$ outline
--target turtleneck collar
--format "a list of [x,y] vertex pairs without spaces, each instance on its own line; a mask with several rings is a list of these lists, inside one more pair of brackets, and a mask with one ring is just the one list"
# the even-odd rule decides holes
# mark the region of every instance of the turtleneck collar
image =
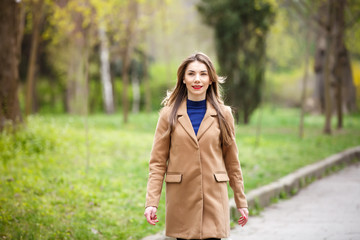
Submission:
[[188,107],[197,108],[203,108],[205,107],[206,109],[206,99],[199,101],[194,101],[187,99],[187,105]]

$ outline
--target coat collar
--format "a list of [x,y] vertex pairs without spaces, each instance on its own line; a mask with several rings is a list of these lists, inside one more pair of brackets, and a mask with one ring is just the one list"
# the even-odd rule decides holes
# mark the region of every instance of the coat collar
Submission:
[[200,139],[204,134],[210,127],[214,122],[216,119],[217,113],[215,109],[209,101],[207,101],[207,109],[198,131],[197,136],[196,136],[190,119],[187,113],[187,103],[186,99],[184,100],[183,100],[179,108],[177,113],[178,119],[179,122],[198,147],[198,142]]

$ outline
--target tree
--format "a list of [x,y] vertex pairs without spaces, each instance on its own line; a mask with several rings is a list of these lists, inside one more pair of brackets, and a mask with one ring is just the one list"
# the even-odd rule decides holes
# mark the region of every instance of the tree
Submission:
[[98,37],[100,46],[100,50],[99,55],[100,55],[101,75],[103,105],[106,113],[110,114],[115,111],[114,92],[113,83],[111,79],[110,68],[110,59],[111,61],[110,50],[111,44],[108,37],[109,33],[110,19],[115,18],[110,14],[118,7],[123,7],[120,3],[116,1],[105,1],[91,0],[91,3],[94,8],[96,12],[96,22],[98,30]]
[[[325,134],[331,134],[332,130],[331,129],[332,103],[333,101],[331,95],[331,85],[335,85],[334,81],[331,74],[332,72],[331,65],[335,65],[330,61],[334,61],[336,57],[334,46],[335,43],[334,38],[334,24],[336,23],[336,19],[334,17],[336,14],[337,10],[333,0],[330,0],[319,7],[318,14],[319,14],[317,23],[321,28],[319,32],[317,48],[320,52],[319,51],[315,60],[315,64],[317,64],[315,70],[317,73],[317,87],[323,85],[323,94],[325,114],[325,122],[323,130]],[[320,78],[324,78],[322,83]],[[324,69],[323,75],[321,74]],[[317,62],[317,60],[321,60]]]
[[[116,107],[114,99],[116,99],[118,94],[115,89],[120,89],[114,87],[117,83],[115,77],[111,78],[111,73],[119,73],[122,81],[121,103],[124,114],[124,121],[126,122],[128,118],[129,105],[130,100],[128,94],[130,85],[131,63],[134,59],[134,49],[138,48],[145,52],[145,43],[139,48],[140,40],[145,41],[144,38],[138,38],[152,26],[146,20],[150,19],[144,16],[153,14],[155,7],[155,0],[150,3],[137,0],[133,1],[127,0],[111,0],[107,1],[97,0],[58,0],[54,7],[51,21],[52,29],[45,34],[52,37],[51,46],[49,48],[52,57],[57,59],[52,64],[57,66],[62,74],[68,76],[64,81],[67,86],[66,108],[68,112],[78,113],[76,109],[83,109],[82,105],[83,99],[76,97],[84,95],[87,90],[85,87],[86,83],[81,81],[84,79],[85,67],[91,59],[92,60],[90,70],[91,88],[97,92],[101,83],[102,89],[103,107],[107,113],[112,113]],[[91,103],[99,102],[99,94],[95,92],[91,92],[90,97],[92,96]],[[116,66],[116,69],[111,69],[111,66]],[[139,89],[136,93],[140,93],[140,84]]]
[[[325,104],[320,105],[325,106],[326,120],[324,130],[324,132],[330,134],[331,132],[331,117],[332,113],[336,108],[337,116],[337,126],[339,130],[343,127],[343,111],[353,111],[356,107],[356,103],[355,88],[351,73],[351,68],[349,56],[347,49],[344,43],[345,19],[345,8],[347,4],[346,0],[341,1],[329,0],[319,7],[319,13],[318,17],[320,26],[324,26],[325,31],[319,31],[317,53],[315,61],[315,70],[317,71],[318,83],[321,86],[322,81],[325,81]],[[320,60],[325,50],[325,56],[328,55],[328,59],[326,58],[325,62]],[[326,48],[320,42],[320,41],[325,38]],[[325,67],[325,77],[323,80],[322,71]],[[323,9],[325,9],[328,16],[323,16],[324,12]],[[331,102],[337,103],[333,107]],[[328,93],[326,88],[328,85]]]
[[[334,6],[334,12],[333,16],[334,20],[333,31],[334,45],[334,62],[332,68],[332,72],[334,76],[335,82],[335,92],[337,115],[337,128],[339,129],[343,128],[343,111],[352,111],[356,110],[356,92],[352,74],[349,54],[344,40],[345,36],[346,23],[345,20],[345,10],[348,5],[348,1],[344,0],[342,1],[331,1]],[[360,19],[358,15],[357,20]]]
[[[291,4],[294,10],[306,21],[310,19],[314,27],[313,30],[317,35],[314,68],[316,78],[315,95],[319,103],[321,111],[325,113],[324,133],[331,134],[331,117],[334,110],[337,109],[338,128],[342,128],[343,111],[353,111],[356,107],[356,98],[355,89],[351,73],[351,67],[349,55],[346,47],[344,43],[344,32],[346,27],[352,24],[345,24],[345,9],[347,5],[347,0],[337,1],[338,0],[315,1],[300,0],[296,3],[290,0],[286,2]],[[356,15],[348,22],[351,22],[360,17]],[[333,104],[335,101],[336,105]]]
[[143,75],[145,94],[145,111],[148,113],[152,112],[151,111],[151,91],[149,77],[148,69],[149,63],[148,55],[146,49],[141,55],[142,60],[143,64]]
[[109,114],[114,112],[113,90],[110,73],[109,49],[109,43],[107,35],[105,29],[106,29],[105,24],[100,24],[99,29],[100,49],[101,71],[101,80],[103,88],[103,99],[105,111]]
[[125,21],[125,33],[124,37],[122,41],[122,52],[121,56],[122,62],[122,71],[123,91],[122,95],[123,113],[123,118],[125,123],[128,122],[129,103],[128,98],[129,72],[130,73],[131,58],[134,50],[134,46],[136,33],[136,24],[138,16],[138,5],[137,1],[131,1],[128,3],[128,7],[127,11],[128,17]]
[[206,23],[215,29],[215,37],[217,56],[222,74],[226,74],[228,78],[225,84],[225,90],[227,93],[227,99],[229,104],[236,107],[235,116],[237,122],[241,119],[245,124],[249,123],[252,112],[257,108],[261,101],[261,91],[264,80],[265,64],[266,57],[265,46],[267,33],[274,17],[274,11],[272,5],[266,1],[244,0],[225,0],[221,1],[211,0],[203,0],[198,4],[198,9]]
[[95,7],[97,14],[100,27],[104,28],[106,26],[107,31],[112,37],[110,44],[112,50],[110,53],[110,59],[114,59],[121,58],[122,98],[122,106],[124,123],[128,121],[129,106],[128,91],[130,80],[130,69],[133,56],[133,52],[137,43],[138,23],[139,0],[132,1],[128,0],[113,0],[105,2],[96,0],[91,0],[92,5]]
[[44,4],[44,0],[35,0],[30,3],[32,22],[32,33],[30,53],[30,57],[28,63],[28,67],[26,79],[26,99],[25,103],[26,103],[25,111],[26,115],[32,114],[33,108],[34,91],[35,83],[35,78],[36,62],[38,54],[38,48],[40,40],[40,29],[42,21],[43,10]]
[[75,1],[71,0],[58,0],[54,6],[54,13],[51,21],[54,28],[52,36],[51,57],[56,59],[53,64],[61,65],[61,70],[65,76],[66,93],[65,102],[65,108],[68,113],[75,114],[86,114],[88,110],[88,104],[87,100],[88,92],[88,78],[89,53],[91,49],[94,36],[96,35],[92,27],[92,18],[93,10],[88,0],[79,0]]
[[20,58],[22,35],[23,37],[23,27],[24,23],[23,18],[23,4],[13,0],[2,0],[0,3],[0,34],[1,38],[0,47],[0,118],[0,131],[4,129],[5,125],[9,122],[15,125],[22,121],[19,104],[18,93],[18,82],[19,74],[18,69]]
[[307,84],[308,78],[309,60],[310,50],[309,50],[310,34],[308,28],[306,31],[305,50],[305,57],[304,55],[305,61],[304,74],[302,83],[301,100],[301,111],[300,115],[299,132],[299,137],[302,138],[303,138],[304,134],[304,124],[305,106],[306,98]]

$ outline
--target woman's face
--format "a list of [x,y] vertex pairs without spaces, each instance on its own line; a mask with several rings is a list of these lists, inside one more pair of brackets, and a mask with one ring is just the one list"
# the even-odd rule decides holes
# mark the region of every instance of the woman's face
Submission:
[[205,99],[206,97],[206,93],[207,89],[211,83],[210,81],[209,74],[207,70],[206,65],[203,63],[198,61],[194,61],[194,62],[189,63],[185,71],[183,82],[186,86],[188,94],[188,99],[194,101],[200,101]]

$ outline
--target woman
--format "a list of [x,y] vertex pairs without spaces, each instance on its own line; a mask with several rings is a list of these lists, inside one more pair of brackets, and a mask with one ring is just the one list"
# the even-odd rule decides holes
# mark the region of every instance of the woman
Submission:
[[150,170],[147,189],[145,216],[149,223],[155,225],[158,221],[156,215],[164,178],[166,183],[166,235],[180,239],[218,239],[228,237],[230,230],[227,185],[228,180],[234,193],[234,198],[241,216],[238,222],[244,227],[248,219],[247,201],[244,192],[242,173],[238,159],[238,151],[235,140],[234,122],[230,107],[224,105],[219,92],[219,84],[222,80],[216,73],[211,61],[204,53],[197,53],[184,60],[178,69],[177,76],[177,83],[173,91],[169,93],[163,102],[165,106],[161,111],[156,129],[149,165]]

